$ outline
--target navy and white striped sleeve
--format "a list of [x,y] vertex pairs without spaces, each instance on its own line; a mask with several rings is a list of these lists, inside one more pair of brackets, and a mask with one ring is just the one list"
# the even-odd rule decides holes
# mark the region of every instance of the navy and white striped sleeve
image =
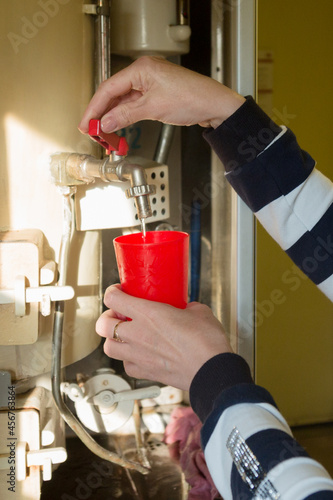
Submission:
[[[254,384],[247,363],[237,354],[224,353],[216,356],[204,364],[193,379],[190,390],[191,405],[203,423],[202,442],[207,464],[213,479],[224,500],[236,499],[327,500],[333,500],[333,481],[325,469],[317,462],[309,457],[306,452],[294,439],[287,423],[278,410],[272,397],[266,390]],[[265,228],[309,278],[333,301],[333,184],[315,168],[315,161],[300,148],[293,133],[284,127],[277,126],[256,104],[252,98],[247,98],[246,102],[227,120],[215,130],[211,129],[205,131],[204,136],[224,164],[227,179],[239,195],[251,209]]]
[[270,499],[291,500],[333,500],[333,481],[326,470],[319,463],[312,459],[293,437],[287,422],[279,412],[271,395],[263,388],[253,383],[248,365],[239,355],[224,352],[212,358],[204,364],[193,379],[190,389],[190,399],[192,407],[203,423],[201,439],[207,466],[217,488],[224,500]]
[[218,155],[225,167],[227,179],[239,195],[251,209],[268,232],[297,265],[318,287],[329,299],[333,302],[333,183],[316,169],[314,160],[304,151],[298,145],[294,134],[288,129],[276,125],[257,105],[252,98],[247,98],[246,102],[216,130],[210,129],[204,132],[204,136]]

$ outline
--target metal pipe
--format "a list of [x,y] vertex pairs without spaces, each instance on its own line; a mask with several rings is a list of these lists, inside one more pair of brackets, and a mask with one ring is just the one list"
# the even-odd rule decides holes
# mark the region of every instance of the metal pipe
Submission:
[[149,468],[151,467],[148,457],[147,452],[142,435],[141,425],[142,423],[141,419],[140,408],[138,400],[134,400],[133,416],[135,431],[135,437],[138,454],[140,461],[144,464]]
[[177,24],[180,25],[188,25],[190,24],[189,15],[190,5],[190,1],[188,0],[177,0]]
[[[117,465],[146,474],[150,471],[148,468],[138,463],[127,460],[108,450],[99,445],[86,430],[69,409],[62,398],[61,389],[61,363],[64,309],[64,301],[57,301],[55,308],[54,325],[52,343],[52,366],[51,370],[52,390],[54,401],[62,417],[70,427],[87,447],[89,449],[98,456]],[[59,275],[58,285],[63,286],[66,282],[67,278],[68,258],[74,225],[73,202],[73,196],[77,187],[60,187],[63,198],[63,206],[64,210],[62,239],[58,265]]]
[[96,52],[95,57],[96,64],[95,73],[95,89],[97,89],[102,82],[111,76],[111,59],[110,36],[110,4],[109,0],[97,0],[95,24],[95,48]]
[[167,160],[170,151],[175,129],[175,125],[163,124],[161,130],[155,152],[154,157],[154,161],[155,161],[161,164],[166,164]]

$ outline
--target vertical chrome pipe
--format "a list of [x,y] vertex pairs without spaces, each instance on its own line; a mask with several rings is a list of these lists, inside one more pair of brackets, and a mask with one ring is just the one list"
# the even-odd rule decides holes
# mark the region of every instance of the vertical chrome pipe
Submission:
[[111,76],[111,58],[110,35],[110,0],[97,0],[97,4],[95,24],[95,58],[96,62],[95,77],[95,89],[97,89],[100,84]]
[[190,23],[189,17],[190,7],[190,1],[188,0],[177,0],[177,20],[176,24],[179,25],[189,25]]

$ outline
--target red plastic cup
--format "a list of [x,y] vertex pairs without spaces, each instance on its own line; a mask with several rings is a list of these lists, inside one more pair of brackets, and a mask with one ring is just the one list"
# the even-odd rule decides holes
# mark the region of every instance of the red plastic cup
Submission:
[[179,308],[185,308],[188,300],[188,268],[189,246],[189,235],[183,232],[173,231],[148,231],[144,239],[142,233],[136,233],[120,236],[114,239],[114,246],[122,290],[132,296],[169,304]]

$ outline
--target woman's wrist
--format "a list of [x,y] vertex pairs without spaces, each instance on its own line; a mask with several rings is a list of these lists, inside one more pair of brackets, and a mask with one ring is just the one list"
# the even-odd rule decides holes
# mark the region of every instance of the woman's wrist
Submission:
[[234,92],[229,89],[226,90],[231,93],[227,97],[227,99],[223,99],[220,103],[224,103],[220,113],[213,118],[209,122],[209,127],[215,129],[219,127],[222,123],[228,119],[243,105],[246,100],[244,97]]

